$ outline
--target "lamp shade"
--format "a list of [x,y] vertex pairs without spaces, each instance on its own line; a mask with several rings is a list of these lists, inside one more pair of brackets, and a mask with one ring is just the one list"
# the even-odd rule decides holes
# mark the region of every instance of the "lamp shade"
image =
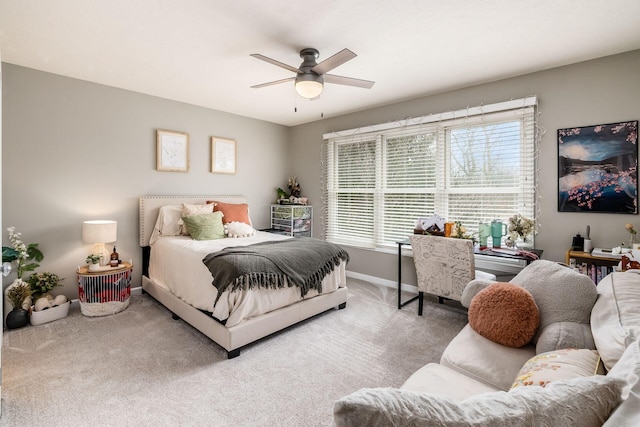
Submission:
[[94,220],[90,221],[84,221],[82,227],[82,239],[84,243],[102,243],[113,242],[117,240],[117,222],[109,220]]

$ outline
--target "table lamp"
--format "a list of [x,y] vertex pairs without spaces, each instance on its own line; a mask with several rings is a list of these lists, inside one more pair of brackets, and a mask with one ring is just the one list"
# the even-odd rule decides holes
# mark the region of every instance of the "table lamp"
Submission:
[[117,222],[109,220],[93,220],[89,221],[84,221],[82,225],[82,239],[84,243],[94,244],[94,247],[91,253],[100,256],[100,265],[104,267],[109,259],[109,253],[105,247],[105,243],[110,242],[115,242],[117,238]]

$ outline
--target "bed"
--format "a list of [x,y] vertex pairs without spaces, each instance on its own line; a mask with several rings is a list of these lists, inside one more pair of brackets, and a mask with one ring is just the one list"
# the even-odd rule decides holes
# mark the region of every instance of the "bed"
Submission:
[[346,307],[347,296],[346,281],[346,261],[342,261],[322,279],[322,293],[310,289],[303,297],[295,286],[272,289],[259,288],[243,290],[226,290],[218,295],[218,291],[212,284],[212,274],[202,261],[204,256],[228,246],[244,246],[267,241],[292,239],[284,236],[255,230],[255,235],[239,238],[227,238],[210,241],[197,241],[188,236],[177,235],[159,237],[158,227],[167,226],[166,213],[183,204],[202,205],[212,200],[232,205],[245,204],[248,200],[243,196],[213,195],[193,196],[160,195],[139,197],[139,228],[143,259],[142,289],[172,312],[174,319],[182,319],[207,336],[227,351],[227,358],[239,357],[241,347],[328,310]]

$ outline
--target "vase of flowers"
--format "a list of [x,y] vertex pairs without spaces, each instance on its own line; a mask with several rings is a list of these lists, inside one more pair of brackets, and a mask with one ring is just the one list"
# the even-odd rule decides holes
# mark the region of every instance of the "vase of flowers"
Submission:
[[301,194],[301,189],[296,177],[290,177],[288,183],[288,188],[290,191],[290,198],[299,198]]
[[7,296],[13,308],[8,314],[6,320],[6,325],[8,329],[16,329],[27,325],[29,321],[29,314],[27,310],[23,308],[23,304],[31,295],[30,285],[20,279],[20,282],[11,287],[8,291]]
[[633,249],[636,242],[637,231],[635,230],[633,225],[629,223],[625,225],[626,230],[629,232],[629,249]]
[[520,214],[517,214],[509,218],[508,231],[510,240],[512,240],[519,249],[532,249],[531,235],[534,230],[534,221],[525,217]]
[[473,236],[467,233],[467,231],[466,227],[464,227],[460,221],[455,221],[451,232],[449,237],[455,238],[464,239],[474,240]]
[[[33,271],[39,266],[39,262],[43,260],[43,254],[39,249],[37,243],[25,244],[22,240],[22,233],[16,232],[15,227],[9,227],[8,229],[11,246],[9,247],[2,246],[2,262],[8,262],[15,263],[17,276],[13,283],[6,288],[4,292],[5,298],[5,313],[9,312],[8,301],[9,303],[8,295],[12,288],[26,283],[23,279],[25,272]],[[22,303],[24,309],[27,311],[31,304],[31,297],[29,294]]]
[[39,266],[39,262],[43,260],[43,254],[38,248],[38,243],[33,243],[26,245],[22,240],[22,234],[15,231],[15,227],[9,227],[8,229],[10,242],[12,247],[3,247],[3,262],[16,262],[17,279],[22,279],[24,273],[35,270]]

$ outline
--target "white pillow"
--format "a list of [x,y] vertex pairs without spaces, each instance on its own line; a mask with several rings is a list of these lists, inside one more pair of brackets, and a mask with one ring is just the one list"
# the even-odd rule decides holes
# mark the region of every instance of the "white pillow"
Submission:
[[567,427],[580,426],[601,426],[620,401],[622,384],[619,380],[598,375],[554,382],[545,387],[521,387],[508,392],[482,393],[458,403],[448,397],[392,388],[361,389],[335,402],[334,407],[334,423],[336,427],[377,426],[484,426],[488,427],[541,426]]
[[622,397],[623,401],[615,410],[604,425],[606,427],[640,426],[640,341],[636,341],[628,346],[622,356],[607,376],[624,381],[624,386],[622,390]]
[[640,275],[633,273],[616,272],[609,274],[597,284],[598,298],[591,312],[591,327],[594,340],[599,353],[607,369],[611,369],[622,355],[627,346],[640,338]]
[[167,205],[159,208],[159,211],[155,226],[151,235],[149,243],[151,245],[157,241],[159,237],[168,236],[176,236],[182,233],[181,219],[182,211],[182,205]]
[[233,221],[235,222],[230,222],[224,225],[225,233],[228,237],[233,238],[249,237],[254,235],[255,231],[252,226],[242,222]]

